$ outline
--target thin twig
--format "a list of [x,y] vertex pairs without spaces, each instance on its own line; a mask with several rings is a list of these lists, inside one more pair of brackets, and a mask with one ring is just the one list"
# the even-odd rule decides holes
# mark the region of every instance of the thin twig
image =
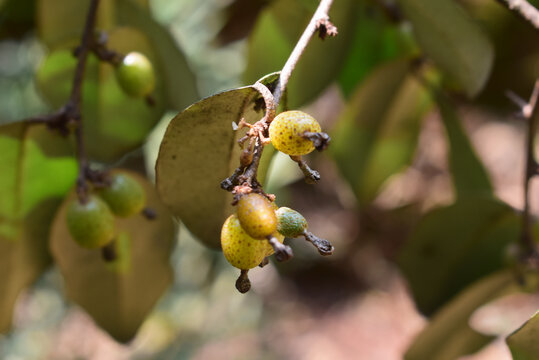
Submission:
[[537,29],[539,30],[539,10],[537,9],[526,0],[495,0],[499,3],[505,6],[519,16],[531,24]]
[[536,256],[537,251],[533,234],[530,210],[530,182],[533,177],[538,174],[538,164],[534,154],[535,144],[535,136],[539,120],[539,78],[535,84],[534,90],[529,101],[528,106],[523,107],[522,111],[528,120],[528,126],[526,146],[526,172],[524,182],[524,210],[522,220],[523,224],[522,235],[522,243],[523,257],[528,258]]
[[304,52],[310,40],[322,23],[329,22],[329,17],[328,13],[333,2],[333,0],[321,0],[317,9],[303,33],[289,57],[281,71],[277,86],[274,92],[274,102],[277,107],[286,88],[291,75],[297,64],[300,58]]

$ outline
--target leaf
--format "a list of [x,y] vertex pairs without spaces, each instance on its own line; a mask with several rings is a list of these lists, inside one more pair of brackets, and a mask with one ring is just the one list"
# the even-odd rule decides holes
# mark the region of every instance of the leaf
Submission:
[[462,128],[457,114],[447,98],[440,94],[437,94],[437,102],[448,137],[450,150],[449,153],[449,162],[454,183],[458,197],[463,197],[475,194],[491,195],[493,191],[487,172],[475,152],[465,132]]
[[[312,39],[293,72],[288,85],[288,94],[289,108],[296,108],[312,100],[322,92],[335,78],[342,67],[352,39],[356,22],[358,5],[355,0],[342,0],[334,4],[330,12],[331,21],[339,28],[339,36],[322,41],[316,37]],[[314,10],[297,2],[281,0],[274,2],[262,12],[249,39],[249,45],[247,65],[244,78],[247,83],[251,83],[257,80],[261,75],[281,69],[313,14]]]
[[512,356],[514,360],[536,360],[539,353],[539,344],[538,340],[539,336],[539,311],[532,318],[525,323],[516,331],[507,338],[506,341],[511,351]]
[[455,80],[464,90],[469,97],[473,97],[481,91],[488,79],[492,68],[494,57],[494,50],[490,40],[481,29],[464,11],[457,3],[451,0],[398,0],[405,15],[412,23],[414,34],[419,44],[424,51],[444,72]]
[[414,340],[404,356],[405,360],[452,360],[476,351],[491,341],[492,337],[482,335],[472,330],[468,325],[468,321],[473,312],[481,305],[499,297],[519,291],[519,287],[515,282],[513,274],[507,271],[497,273],[482,279],[464,289],[457,297],[437,312],[432,318],[430,322]]
[[425,215],[410,236],[400,254],[398,263],[409,283],[415,300],[420,311],[430,314],[470,283],[503,267],[503,256],[505,247],[510,243],[517,240],[520,232],[520,220],[516,213],[506,204],[492,198],[475,196],[464,198],[449,206],[435,209]]
[[[51,50],[55,50],[75,46],[79,44],[91,0],[36,0],[37,4],[37,15],[38,33],[41,39]],[[102,0],[99,5],[96,24],[98,29],[106,31],[112,30],[116,26],[114,18],[116,14],[115,7],[119,0]],[[136,3],[148,10],[148,0],[120,0]]]
[[183,54],[180,50],[178,45],[168,30],[156,22],[147,12],[145,7],[139,5],[131,0],[118,0],[116,12],[120,24],[134,27],[143,32],[148,38],[153,46],[156,57],[155,62],[155,66],[163,73],[163,80],[165,87],[166,100],[169,107],[176,110],[181,110],[198,100],[199,98],[195,76],[191,71]]
[[369,202],[374,198],[383,182],[390,176],[396,173],[412,160],[422,118],[430,107],[431,103],[429,95],[410,72],[410,61],[406,59],[399,59],[379,67],[366,79],[354,93],[342,113],[332,134],[332,145],[329,149],[345,179],[351,184],[360,202]]
[[357,24],[352,42],[349,46],[350,50],[341,68],[338,78],[338,82],[346,97],[351,96],[359,83],[366,77],[378,66],[389,61],[408,55],[412,55],[412,42],[409,35],[389,22],[387,15],[380,11],[371,4],[367,2],[359,2],[360,9]]
[[[220,248],[220,229],[225,220],[232,212],[232,197],[230,193],[220,188],[221,181],[230,176],[239,165],[239,156],[240,150],[237,141],[247,130],[233,131],[232,122],[238,123],[242,117],[248,122],[252,123],[262,119],[264,111],[256,108],[256,100],[261,98],[258,92],[252,85],[213,95],[194,104],[178,114],[170,123],[161,144],[156,165],[156,179],[157,189],[163,201],[197,238],[209,247]],[[265,161],[266,165],[259,167],[259,173],[265,173],[264,167],[269,165],[269,161]],[[276,77],[273,75],[265,78],[271,80]]]
[[[89,156],[95,160],[110,162],[117,159],[127,152],[139,146],[164,112],[164,104],[158,101],[156,106],[150,107],[142,99],[132,98],[125,94],[117,82],[113,67],[109,64],[100,62],[93,56],[89,56],[85,78],[83,85],[83,101],[82,105],[85,141]],[[54,107],[58,108],[65,104],[71,91],[76,60],[68,50],[59,50],[51,54],[42,65],[37,74],[37,84],[39,89],[48,102]],[[123,27],[115,30],[109,34],[109,44],[120,52],[139,51],[149,57],[151,61],[155,62],[155,57],[151,43],[145,35],[136,29]],[[162,84],[163,74],[157,72],[157,83],[154,95],[156,99],[162,99],[164,95],[164,88]]]
[[77,245],[72,239],[67,228],[65,220],[66,207],[69,202],[76,199],[74,192],[64,201],[53,222],[51,233],[51,252],[65,280],[67,296],[86,310],[99,325],[118,341],[127,342],[133,337],[148,314],[161,296],[173,281],[173,271],[169,260],[175,241],[175,227],[169,212],[159,200],[152,184],[139,175],[130,173],[144,188],[147,196],[147,206],[155,210],[157,217],[151,221],[139,214],[126,218],[116,218],[118,259],[111,263],[103,261],[100,250],[88,250]]
[[0,0],[0,39],[9,38],[21,38],[35,27],[35,0]]
[[63,197],[73,185],[77,172],[77,165],[70,153],[69,143],[40,126],[30,126],[23,123],[16,123],[0,126],[0,200],[0,295],[0,332],[6,332],[10,327],[13,308],[16,299],[21,291],[35,281],[51,262],[48,250],[48,237],[50,225],[55,212]]

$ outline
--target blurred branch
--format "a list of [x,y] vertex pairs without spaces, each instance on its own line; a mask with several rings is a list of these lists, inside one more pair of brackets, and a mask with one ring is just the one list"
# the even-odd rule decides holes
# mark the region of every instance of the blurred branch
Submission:
[[539,167],[534,153],[535,143],[535,136],[539,119],[539,79],[535,82],[535,86],[529,101],[526,105],[521,108],[522,114],[528,121],[528,127],[526,145],[526,170],[524,182],[524,205],[522,237],[522,257],[525,259],[539,261],[539,255],[536,246],[532,228],[532,221],[530,211],[530,181],[538,172]]
[[535,28],[539,30],[539,10],[537,9],[526,0],[495,0],[499,3],[511,10],[525,20],[532,24]]

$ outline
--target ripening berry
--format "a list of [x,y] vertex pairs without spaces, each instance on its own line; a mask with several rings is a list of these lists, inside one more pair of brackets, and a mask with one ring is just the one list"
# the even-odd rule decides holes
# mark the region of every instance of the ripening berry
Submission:
[[140,184],[135,179],[129,175],[124,173],[113,173],[110,178],[110,185],[102,189],[99,194],[108,205],[114,214],[120,217],[128,217],[137,213],[140,213],[144,207],[146,200],[146,195],[144,190]]
[[287,207],[280,207],[276,212],[278,222],[277,229],[279,233],[285,236],[290,237],[297,237],[303,234],[307,228],[307,222],[305,218],[298,212],[294,210]]
[[112,240],[115,234],[114,225],[114,217],[106,203],[94,195],[90,195],[85,204],[81,204],[76,198],[67,205],[66,218],[66,223],[73,240],[77,242],[80,246],[91,249],[99,248],[104,246]]
[[277,220],[274,208],[272,204],[265,196],[255,193],[251,193],[241,197],[237,205],[237,215],[243,229],[252,237],[256,239],[263,239],[277,231]]
[[153,66],[147,57],[141,53],[137,52],[129,52],[123,59],[116,69],[116,76],[119,84],[126,94],[132,97],[143,97],[148,95],[155,89],[155,76]]
[[271,123],[269,129],[269,134],[271,142],[276,149],[286,154],[295,156],[308,154],[315,149],[312,141],[302,136],[305,132],[317,133],[321,131],[321,127],[315,119],[307,113],[300,111],[287,111],[279,114]]
[[247,270],[258,266],[267,255],[269,251],[268,247],[273,250],[267,240],[258,240],[251,237],[245,232],[241,225],[237,216],[233,214],[224,222],[221,232],[221,246],[225,257],[229,263],[238,268],[243,270]]

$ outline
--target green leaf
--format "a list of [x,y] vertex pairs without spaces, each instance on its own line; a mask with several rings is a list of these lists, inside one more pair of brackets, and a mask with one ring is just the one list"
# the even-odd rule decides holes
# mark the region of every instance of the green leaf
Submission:
[[345,179],[349,182],[361,202],[369,202],[374,198],[383,182],[390,176],[403,169],[412,159],[422,119],[431,105],[430,97],[410,71],[410,60],[400,59],[379,67],[364,81],[351,97],[332,133],[332,145],[329,149]]
[[372,72],[371,71],[379,65],[397,58],[412,54],[413,42],[409,34],[388,21],[387,15],[380,11],[371,4],[367,2],[359,2],[360,10],[356,28],[354,33],[354,37],[350,45],[350,51],[345,60],[341,68],[338,78],[339,84],[346,97],[351,96],[359,83]]
[[442,70],[456,81],[464,90],[469,97],[473,97],[481,91],[488,79],[492,68],[494,57],[494,50],[490,40],[481,29],[454,0],[398,0],[405,15],[411,21],[416,39],[423,50]]
[[510,243],[517,240],[520,232],[520,220],[517,214],[506,204],[491,197],[466,197],[449,206],[435,209],[425,215],[410,236],[400,254],[398,262],[409,283],[418,308],[425,313],[431,313],[465,287],[474,281],[503,267],[504,249]]
[[48,250],[48,237],[50,225],[55,212],[63,197],[73,185],[77,172],[77,165],[70,152],[69,144],[62,138],[50,132],[41,126],[31,126],[21,123],[0,126],[0,202],[0,295],[0,333],[9,330],[14,303],[21,290],[33,283],[50,263],[50,256]]
[[130,173],[144,187],[147,197],[147,206],[156,211],[157,217],[152,220],[146,219],[141,213],[128,218],[116,218],[117,236],[116,240],[118,257],[113,263],[103,261],[100,250],[90,250],[80,247],[71,238],[65,222],[66,204],[76,199],[74,192],[67,198],[56,215],[51,232],[51,252],[65,280],[67,296],[87,311],[100,326],[118,341],[125,342],[133,338],[144,320],[158,300],[173,281],[173,271],[169,260],[175,241],[175,226],[169,212],[159,200],[152,184],[139,175]]
[[[246,129],[233,131],[232,122],[238,123],[242,117],[248,122],[253,123],[262,118],[264,114],[263,110],[256,107],[256,101],[261,97],[254,87],[249,86],[223,92],[204,99],[192,105],[177,115],[170,123],[161,144],[156,165],[156,177],[157,189],[165,204],[169,206],[174,215],[178,216],[190,231],[207,246],[220,248],[220,232],[223,222],[232,212],[232,197],[230,193],[220,188],[221,181],[230,176],[239,165],[240,149],[236,141],[246,133]],[[259,167],[260,173],[265,173],[264,167],[270,163],[265,160],[265,166]]]
[[[85,141],[89,156],[96,160],[108,162],[117,159],[127,152],[139,146],[143,141],[164,112],[164,103],[158,100],[164,98],[163,74],[157,71],[156,88],[154,95],[157,100],[156,106],[148,106],[142,99],[132,98],[125,94],[117,82],[113,66],[109,64],[100,62],[91,55],[88,60],[85,78],[83,85],[83,101],[82,105]],[[37,80],[38,88],[49,103],[54,107],[59,108],[68,100],[72,85],[76,60],[68,50],[59,50],[51,54],[42,65],[37,74]],[[151,61],[155,63],[155,56],[150,40],[142,33],[136,29],[123,27],[115,30],[109,34],[109,45],[121,52],[138,51],[145,54]]]
[[475,194],[491,195],[493,191],[488,175],[483,165],[477,156],[467,136],[460,123],[457,113],[447,98],[440,94],[437,94],[437,102],[448,137],[450,150],[449,153],[449,162],[454,184],[458,197],[463,197]]
[[496,298],[519,291],[519,287],[516,283],[514,276],[511,272],[500,272],[480,280],[466,288],[453,300],[442,308],[434,315],[429,323],[415,339],[405,354],[405,360],[452,360],[464,355],[475,352],[491,341],[492,337],[481,335],[470,328],[468,324],[469,318],[478,307]]
[[[324,42],[314,36],[293,72],[288,85],[288,94],[289,108],[296,108],[312,100],[322,92],[337,76],[347,55],[356,24],[358,4],[353,0],[342,0],[335,3],[330,12],[331,21],[338,27],[339,35],[334,38],[328,38]],[[263,74],[279,70],[283,67],[294,46],[298,40],[313,14],[314,10],[295,1],[280,0],[274,2],[262,12],[249,39],[249,45],[247,65],[244,78],[247,83],[251,83],[257,80]]]
[[539,311],[534,316],[508,337],[506,341],[511,351],[512,356],[514,360],[532,360],[537,359],[539,352]]

